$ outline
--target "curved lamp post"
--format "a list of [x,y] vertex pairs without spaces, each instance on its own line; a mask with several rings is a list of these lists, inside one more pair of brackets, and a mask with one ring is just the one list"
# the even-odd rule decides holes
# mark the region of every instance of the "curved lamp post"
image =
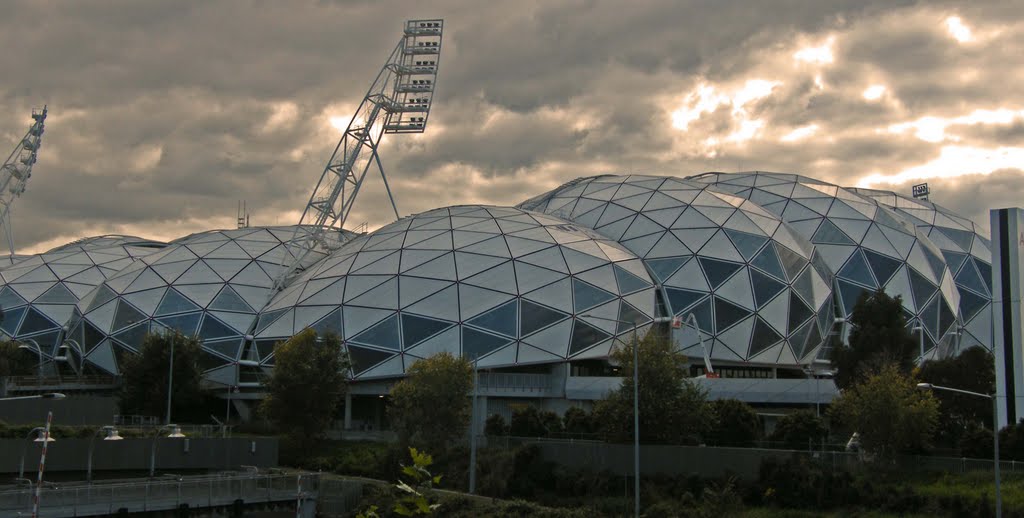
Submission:
[[87,470],[87,481],[90,485],[92,481],[92,463],[96,437],[102,432],[106,433],[106,437],[103,438],[104,441],[118,441],[123,440],[116,428],[108,425],[102,427],[95,432],[90,440],[88,455]]
[[180,425],[172,424],[167,424],[157,428],[152,440],[151,447],[151,452],[149,476],[153,478],[155,471],[155,457],[157,440],[160,436],[161,432],[165,430],[170,430],[166,438],[184,438],[185,436],[181,431]]
[[38,343],[32,339],[21,339],[23,343],[18,346],[19,349],[32,350],[34,348],[28,346],[29,343],[33,346],[38,355],[37,375],[37,379],[42,380],[43,376],[43,353]]
[[40,394],[25,396],[21,396],[0,398],[0,401],[25,400],[34,399],[64,399],[66,396],[62,393],[43,393],[45,394]]
[[19,473],[18,478],[24,478],[24,464],[29,440],[34,432],[39,434],[32,442],[40,443],[45,442],[55,442],[56,440],[50,435],[46,435],[46,427],[35,427],[29,431],[23,444],[23,445],[19,467]]
[[996,518],[1001,518],[1002,514],[1001,485],[999,454],[998,399],[996,394],[985,394],[953,388],[936,385],[929,383],[918,383],[917,388],[923,390],[940,390],[991,399],[993,406],[993,425],[994,447],[993,461],[994,465],[995,488],[996,510]]

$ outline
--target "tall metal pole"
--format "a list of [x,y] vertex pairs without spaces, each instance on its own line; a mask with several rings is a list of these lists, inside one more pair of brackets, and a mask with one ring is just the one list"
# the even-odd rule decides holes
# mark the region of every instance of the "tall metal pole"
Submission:
[[639,518],[640,514],[640,439],[638,393],[638,385],[639,377],[638,366],[639,362],[638,355],[639,344],[637,330],[637,325],[634,321],[633,326],[633,336],[634,342],[633,346],[634,358],[634,503],[635,517]]
[[1002,518],[1002,512],[1001,486],[1000,467],[999,438],[998,413],[998,399],[996,394],[992,394],[991,398],[993,402],[993,425],[994,447],[994,465],[995,487],[996,509],[996,518]]
[[471,406],[470,441],[471,445],[469,475],[469,494],[475,494],[476,476],[476,453],[477,449],[476,432],[476,414],[477,398],[478,376],[478,358],[474,358],[473,367],[473,389]]
[[166,408],[166,420],[165,425],[169,425],[171,422],[171,406],[173,382],[173,360],[175,340],[172,335],[171,340],[170,356],[169,359],[168,390]]
[[42,449],[38,472],[37,482],[34,499],[33,506],[32,518],[36,518],[38,515],[38,511],[46,457],[50,434],[50,430],[52,419],[52,410],[48,414],[44,433]]

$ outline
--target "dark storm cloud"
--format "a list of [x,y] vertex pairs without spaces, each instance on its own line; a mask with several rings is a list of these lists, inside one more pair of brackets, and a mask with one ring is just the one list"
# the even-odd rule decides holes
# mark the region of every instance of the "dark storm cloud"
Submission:
[[[0,134],[9,146],[24,132],[29,108],[49,101],[52,115],[29,189],[13,209],[19,247],[92,233],[138,229],[169,237],[232,223],[237,200],[247,199],[256,224],[291,223],[297,218],[340,134],[330,119],[347,120],[397,40],[403,19],[438,16],[446,18],[445,48],[430,129],[420,137],[387,137],[381,155],[402,214],[458,203],[512,204],[577,176],[613,172],[639,172],[687,175],[706,170],[772,169],[803,173],[850,184],[871,173],[892,174],[935,160],[946,143],[920,140],[913,129],[895,133],[888,128],[927,116],[958,118],[978,109],[1024,109],[1024,100],[1013,88],[1023,80],[1024,67],[1012,66],[1024,51],[1021,8],[992,4],[836,1],[828,2],[748,2],[600,1],[476,3],[452,0],[433,2],[136,2],[126,0],[82,2],[25,1],[8,7],[0,24],[0,45],[13,50],[0,55],[6,75],[0,86]],[[946,134],[976,148],[1022,147],[1020,123],[948,126]],[[390,209],[379,177],[368,178],[351,218],[375,226],[388,222]],[[1003,189],[1020,188],[1020,170],[948,180],[941,192],[985,195],[988,183],[998,181]],[[702,86],[719,98],[682,129],[673,127],[673,111],[696,106]],[[801,47],[823,45],[831,36],[833,63],[796,63],[792,54]],[[947,34],[943,20],[957,13],[973,31],[977,41],[962,45]],[[738,105],[735,97],[752,78],[776,82],[769,95]],[[865,100],[861,92],[875,82],[888,88],[882,99]],[[984,211],[975,197],[960,207],[977,215]],[[796,129],[813,127],[805,137],[785,139]]]

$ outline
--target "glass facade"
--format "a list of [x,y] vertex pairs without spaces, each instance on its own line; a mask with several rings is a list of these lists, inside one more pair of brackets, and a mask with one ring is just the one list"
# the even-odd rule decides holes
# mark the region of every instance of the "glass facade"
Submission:
[[[797,364],[815,355],[832,326],[830,272],[816,256],[815,248],[774,214],[743,198],[711,188],[706,184],[673,177],[608,175],[578,179],[523,203],[519,206],[561,217],[590,228],[629,249],[642,259],[662,290],[667,313],[685,318],[692,314],[706,340],[711,359],[772,364]],[[675,337],[688,355],[699,358],[704,354],[694,331],[684,330],[675,332]]]

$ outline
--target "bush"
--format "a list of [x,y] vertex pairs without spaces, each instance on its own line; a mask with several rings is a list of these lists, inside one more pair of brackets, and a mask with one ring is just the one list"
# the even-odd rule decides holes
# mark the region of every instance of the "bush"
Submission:
[[736,399],[713,400],[710,404],[715,420],[715,431],[710,435],[719,446],[738,446],[749,447],[762,436],[762,428],[760,419],[752,407]]
[[553,434],[561,432],[562,428],[561,419],[553,412],[540,410],[536,407],[531,405],[523,405],[514,407],[510,427],[510,435],[520,437],[547,437]]
[[503,417],[499,414],[492,414],[487,419],[485,423],[485,435],[490,436],[504,436],[509,434],[509,427],[507,426]]
[[596,432],[593,415],[578,407],[574,407],[567,410],[563,417],[564,428],[565,432],[577,438],[587,436]]
[[779,419],[774,430],[769,438],[772,442],[784,447],[794,449],[804,449],[813,444],[818,444],[827,437],[827,429],[823,420],[810,410],[802,410],[786,415]]

